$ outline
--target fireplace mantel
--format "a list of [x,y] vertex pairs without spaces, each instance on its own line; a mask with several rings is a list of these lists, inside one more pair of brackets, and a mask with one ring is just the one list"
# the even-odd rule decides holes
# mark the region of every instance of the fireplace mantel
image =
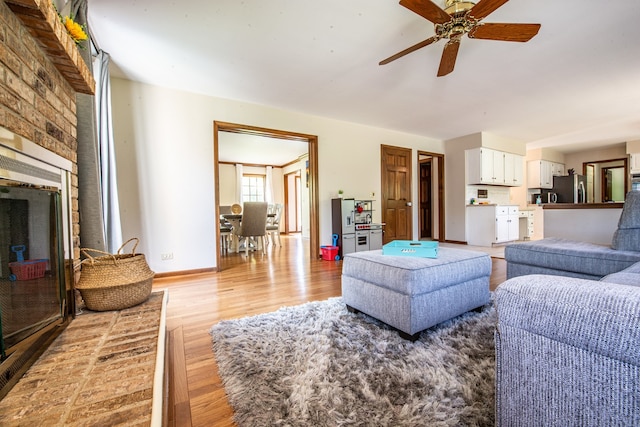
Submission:
[[38,41],[57,69],[77,92],[93,95],[95,91],[95,82],[89,69],[79,53],[75,43],[68,34],[50,0],[5,0],[5,2],[13,12],[23,23],[28,29],[33,37]]

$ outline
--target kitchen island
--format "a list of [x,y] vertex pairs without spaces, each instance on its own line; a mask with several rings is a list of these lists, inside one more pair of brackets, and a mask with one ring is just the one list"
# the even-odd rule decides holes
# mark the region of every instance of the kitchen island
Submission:
[[543,211],[544,237],[555,237],[606,245],[610,245],[620,217],[624,203],[551,203],[542,205]]

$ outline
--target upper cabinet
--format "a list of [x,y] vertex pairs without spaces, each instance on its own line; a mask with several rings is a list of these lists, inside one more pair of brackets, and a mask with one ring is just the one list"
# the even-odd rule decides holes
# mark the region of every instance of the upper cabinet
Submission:
[[549,189],[553,188],[553,176],[560,176],[565,174],[565,165],[561,163],[547,161],[545,160],[536,160],[534,161],[529,161],[527,165],[527,183],[528,188],[540,188]]
[[518,186],[523,185],[523,174],[524,176],[523,167],[524,161],[523,156],[518,155],[510,153],[504,153],[505,185]]
[[466,150],[467,172],[468,184],[479,184],[509,186],[520,186],[523,182],[523,156],[482,147],[480,148]]
[[634,153],[630,154],[630,162],[629,167],[631,175],[632,174],[640,174],[640,153]]

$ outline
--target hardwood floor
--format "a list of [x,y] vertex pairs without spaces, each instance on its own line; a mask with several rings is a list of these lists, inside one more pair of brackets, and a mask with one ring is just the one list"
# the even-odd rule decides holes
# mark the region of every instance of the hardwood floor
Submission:
[[[179,426],[234,426],[233,411],[228,403],[213,355],[209,327],[221,320],[243,317],[276,310],[283,306],[291,306],[341,295],[341,262],[316,260],[309,260],[309,242],[302,240],[300,236],[288,236],[282,235],[282,247],[270,247],[266,255],[250,253],[248,258],[243,254],[234,254],[222,256],[222,272],[160,278],[154,280],[154,289],[169,289],[169,301],[167,309],[167,326],[169,341],[167,358],[171,366],[168,397],[168,424]],[[494,264],[490,282],[492,291],[506,279],[505,260],[492,258]]]

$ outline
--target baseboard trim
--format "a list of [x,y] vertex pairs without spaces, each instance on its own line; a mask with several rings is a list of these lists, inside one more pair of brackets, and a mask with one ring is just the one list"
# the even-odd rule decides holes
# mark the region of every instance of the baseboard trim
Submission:
[[445,239],[444,242],[444,243],[459,244],[463,245],[467,245],[467,243],[466,241],[462,241],[452,240]]
[[199,269],[185,270],[168,272],[158,273],[154,274],[154,278],[162,278],[178,276],[198,274],[216,272],[216,268],[202,268],[204,269]]

